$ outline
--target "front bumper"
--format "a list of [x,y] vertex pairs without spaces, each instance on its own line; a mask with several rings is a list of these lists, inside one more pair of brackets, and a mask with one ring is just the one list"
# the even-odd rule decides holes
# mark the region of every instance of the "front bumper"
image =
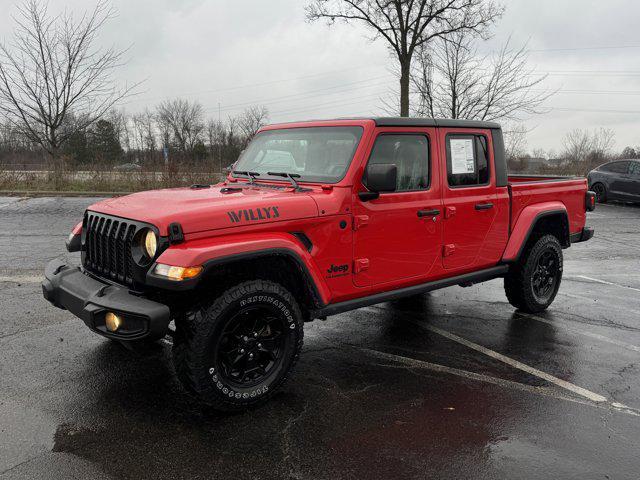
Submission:
[[[166,305],[132,294],[127,288],[105,283],[87,275],[75,266],[68,265],[59,260],[52,260],[45,269],[45,279],[42,283],[43,296],[56,307],[67,310],[83,320],[86,325],[95,332],[106,337],[123,340],[135,340],[143,338],[159,339],[167,334],[170,317],[170,309]],[[107,331],[105,324],[105,315],[109,312],[115,313],[124,319],[124,325],[116,332]]]

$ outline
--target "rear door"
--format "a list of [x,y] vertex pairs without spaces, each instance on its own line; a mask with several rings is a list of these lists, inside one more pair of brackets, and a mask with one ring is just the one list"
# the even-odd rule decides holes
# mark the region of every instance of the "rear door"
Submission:
[[442,188],[444,209],[443,236],[443,267],[452,274],[462,270],[470,270],[495,265],[500,258],[504,244],[503,220],[509,220],[508,199],[505,195],[498,196],[495,184],[496,178],[493,166],[493,149],[491,132],[487,130],[457,129],[449,129],[441,128],[440,132],[441,154],[447,162],[443,161]]
[[[398,173],[396,192],[383,193],[375,200],[363,201],[356,195],[354,213],[354,283],[358,286],[367,286],[399,281],[428,275],[432,268],[439,265],[442,243],[440,178],[439,163],[433,159],[437,143],[434,128],[404,129],[380,128],[373,139],[369,163],[396,165]],[[366,178],[362,178],[361,190],[366,188]]]
[[628,172],[624,180],[623,186],[624,192],[628,199],[634,201],[640,200],[640,162],[636,161],[629,161]]
[[630,161],[620,161],[616,162],[613,162],[601,168],[606,172],[609,179],[608,184],[608,188],[609,192],[616,196],[623,198],[627,196],[627,191],[628,187],[627,185],[629,176],[628,174]]

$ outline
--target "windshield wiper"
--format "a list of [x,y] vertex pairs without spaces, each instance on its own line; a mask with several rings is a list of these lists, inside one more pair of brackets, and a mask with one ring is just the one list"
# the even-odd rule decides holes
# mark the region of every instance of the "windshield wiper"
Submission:
[[267,172],[267,175],[287,178],[291,183],[295,190],[296,191],[302,191],[302,189],[299,185],[297,181],[294,179],[302,177],[298,174],[294,174],[285,172]]
[[251,184],[255,184],[257,175],[258,176],[260,176],[260,173],[256,172],[248,171],[242,171],[234,170],[233,169],[232,174],[240,175],[244,175],[250,178],[249,183]]

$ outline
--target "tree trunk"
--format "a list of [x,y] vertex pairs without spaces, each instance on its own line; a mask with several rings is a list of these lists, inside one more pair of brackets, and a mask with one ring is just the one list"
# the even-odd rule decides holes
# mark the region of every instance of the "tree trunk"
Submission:
[[410,76],[410,72],[411,58],[401,58],[400,61],[401,76],[400,77],[400,116],[405,117],[409,117],[409,98]]

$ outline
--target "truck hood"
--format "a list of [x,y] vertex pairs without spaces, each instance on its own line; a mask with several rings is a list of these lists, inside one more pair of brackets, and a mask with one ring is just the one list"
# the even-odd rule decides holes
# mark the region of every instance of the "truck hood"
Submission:
[[[313,217],[318,216],[318,207],[313,198],[304,192],[296,192],[291,188],[278,189],[258,186],[232,186],[228,187],[219,186],[203,189],[180,188],[148,191],[102,201],[89,207],[90,211],[136,220],[155,225],[163,236],[167,235],[169,224],[176,222],[180,223],[185,234],[211,230]],[[235,189],[230,191],[224,188]]]

